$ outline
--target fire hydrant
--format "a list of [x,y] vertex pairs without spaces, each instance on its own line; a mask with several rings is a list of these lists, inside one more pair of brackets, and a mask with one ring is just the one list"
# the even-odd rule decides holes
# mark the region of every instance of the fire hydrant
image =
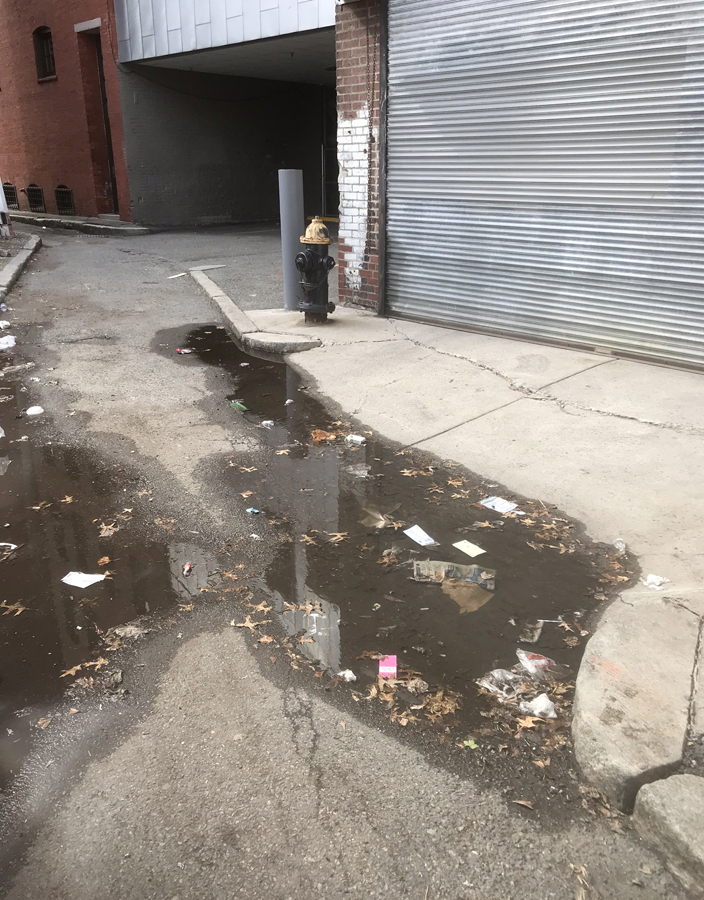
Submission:
[[306,244],[306,248],[295,256],[295,264],[300,274],[300,281],[305,296],[299,304],[299,310],[305,312],[305,321],[309,323],[326,323],[327,315],[335,310],[335,304],[328,301],[328,274],[336,265],[334,259],[328,255],[328,247],[332,242],[327,228],[320,217],[316,216],[307,228],[305,235],[301,237],[301,243]]

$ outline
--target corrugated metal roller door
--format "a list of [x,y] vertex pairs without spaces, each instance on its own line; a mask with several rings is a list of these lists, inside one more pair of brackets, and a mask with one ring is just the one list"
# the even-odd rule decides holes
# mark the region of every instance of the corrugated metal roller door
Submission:
[[389,64],[387,223],[387,311],[393,314],[642,355],[704,366],[704,274],[702,210],[704,199],[704,1],[620,0],[389,0]]

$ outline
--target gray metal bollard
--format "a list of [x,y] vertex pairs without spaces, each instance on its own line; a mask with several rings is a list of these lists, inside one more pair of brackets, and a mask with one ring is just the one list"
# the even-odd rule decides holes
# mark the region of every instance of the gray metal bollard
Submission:
[[281,233],[284,290],[284,305],[286,310],[297,310],[304,296],[295,262],[296,255],[301,250],[300,237],[305,229],[305,220],[303,190],[303,170],[284,169],[278,171],[279,179]]

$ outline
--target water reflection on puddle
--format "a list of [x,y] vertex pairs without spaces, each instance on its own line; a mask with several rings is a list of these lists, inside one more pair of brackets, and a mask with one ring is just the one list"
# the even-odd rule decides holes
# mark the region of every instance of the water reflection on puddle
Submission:
[[[200,359],[228,374],[221,389],[233,417],[245,417],[259,448],[231,458],[225,473],[234,496],[241,494],[244,507],[262,510],[252,517],[252,533],[278,543],[272,564],[263,575],[263,584],[288,635],[302,635],[296,649],[333,673],[352,668],[361,686],[374,683],[379,670],[373,652],[398,656],[400,666],[462,695],[463,719],[476,723],[481,708],[474,680],[492,668],[514,666],[518,646],[546,654],[576,671],[584,642],[559,627],[561,615],[581,622],[611,588],[620,565],[613,549],[590,543],[581,528],[539,502],[506,495],[525,515],[501,515],[477,503],[502,488],[421,453],[396,450],[367,432],[361,447],[343,440],[355,428],[343,420],[334,420],[308,392],[291,367],[243,355],[219,328],[193,331],[187,340]],[[489,595],[476,585],[461,582],[427,583],[412,580],[413,561],[435,560],[496,570],[496,589]],[[403,529],[417,524],[440,544],[424,550],[403,534]],[[537,644],[520,644],[519,636],[540,620],[545,622]],[[452,545],[466,538],[487,552],[474,560]],[[317,430],[337,433],[335,442],[315,442],[310,435]],[[374,528],[385,521],[393,527]]]

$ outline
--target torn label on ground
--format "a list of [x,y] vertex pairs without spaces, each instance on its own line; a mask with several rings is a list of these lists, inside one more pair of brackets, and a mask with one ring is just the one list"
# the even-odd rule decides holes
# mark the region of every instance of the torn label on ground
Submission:
[[106,576],[103,574],[89,574],[78,572],[69,572],[61,581],[69,586],[81,588],[86,588],[94,584],[104,580]]
[[485,569],[477,565],[462,565],[450,562],[431,560],[413,560],[413,579],[417,581],[441,583],[447,580],[469,582],[476,584],[488,591],[493,591],[495,587],[495,569]]
[[503,514],[513,511],[517,508],[517,504],[506,500],[503,498],[494,496],[490,496],[480,501],[480,504],[487,508]]
[[467,540],[463,540],[453,544],[454,547],[472,558],[485,553],[486,551],[477,545]]
[[421,546],[439,546],[439,543],[432,538],[418,525],[415,525],[404,531],[404,534]]
[[394,655],[390,656],[386,656],[379,660],[379,677],[386,679],[395,679],[397,675],[397,656]]

